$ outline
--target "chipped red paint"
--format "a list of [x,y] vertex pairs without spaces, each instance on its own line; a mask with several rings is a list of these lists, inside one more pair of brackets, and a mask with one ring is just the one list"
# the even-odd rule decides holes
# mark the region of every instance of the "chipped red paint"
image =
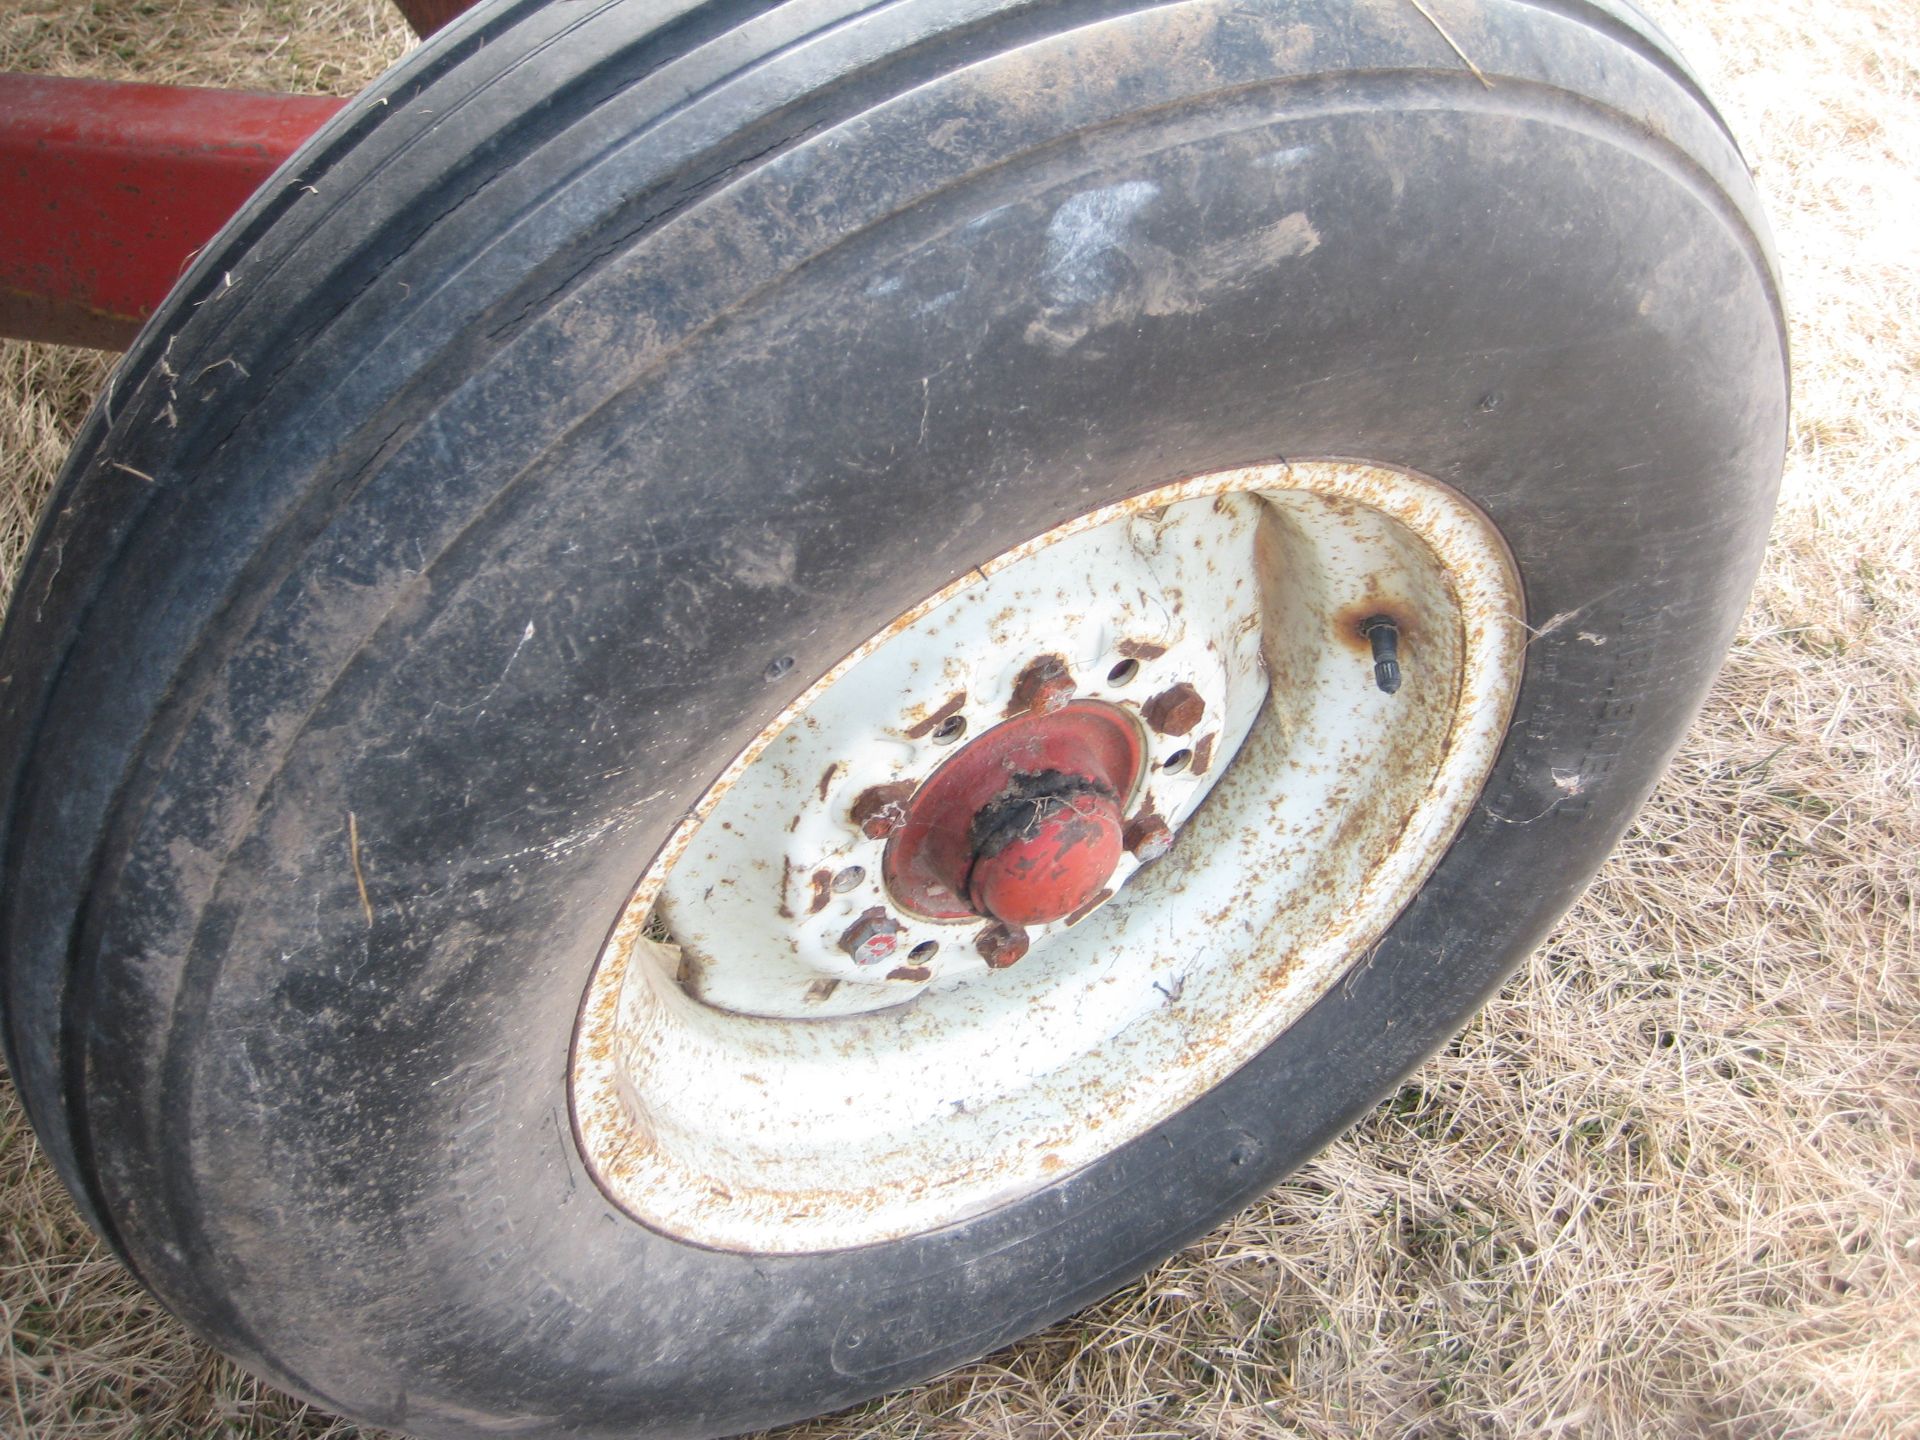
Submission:
[[193,256],[302,143],[345,103],[337,98],[263,94],[35,76],[0,75],[0,215],[0,335],[112,349],[124,348],[168,293]]
[[866,965],[877,964],[891,957],[898,946],[899,922],[888,915],[883,907],[872,907],[855,920],[841,936],[840,946],[857,964]]
[[969,897],[976,911],[1014,925],[1051,923],[1078,912],[1104,890],[1124,850],[1119,802],[1110,793],[1082,790],[1059,795],[1019,798],[1024,817],[996,848],[980,852],[969,880]]

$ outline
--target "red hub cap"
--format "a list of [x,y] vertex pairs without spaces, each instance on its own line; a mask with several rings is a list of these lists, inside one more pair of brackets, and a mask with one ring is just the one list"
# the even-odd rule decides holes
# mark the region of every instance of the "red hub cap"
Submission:
[[884,854],[885,881],[897,902],[931,918],[962,919],[982,915],[1015,927],[1069,919],[1106,897],[1108,882],[1125,847],[1122,809],[1142,765],[1142,744],[1136,723],[1113,705],[1078,701],[1048,714],[1026,713],[986,731],[937,770],[910,800]]
[[1111,791],[1049,771],[1020,787],[1020,794],[992,806],[975,818],[976,857],[967,892],[977,912],[1013,925],[1042,924],[1067,918],[1098,899],[1122,852],[1122,823],[1117,798]]

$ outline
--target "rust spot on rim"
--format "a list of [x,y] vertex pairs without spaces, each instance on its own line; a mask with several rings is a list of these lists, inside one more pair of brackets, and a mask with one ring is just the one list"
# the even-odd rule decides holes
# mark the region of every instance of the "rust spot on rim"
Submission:
[[825,868],[815,871],[810,880],[812,896],[809,908],[809,914],[818,914],[828,904],[831,897],[832,871]]
[[1210,767],[1215,743],[1218,738],[1218,732],[1213,732],[1203,737],[1192,746],[1192,757],[1189,767],[1190,773],[1197,776],[1206,773]]
[[1402,647],[1419,634],[1419,622],[1413,608],[1402,600],[1370,593],[1367,597],[1339,609],[1333,616],[1334,639],[1348,650],[1371,659],[1371,642],[1362,628],[1368,620],[1382,616],[1391,621],[1396,629]]
[[891,981],[923,982],[931,977],[931,968],[924,966],[910,966],[897,967],[889,971],[886,978]]
[[1070,927],[1077,924],[1095,909],[1111,898],[1114,893],[1113,889],[1107,888],[1099,891],[1081,907],[1066,918],[1065,924]]
[[939,708],[905,731],[907,738],[923,739],[941,724],[955,715],[965,706],[969,695],[963,690],[950,696]]
[[1122,640],[1116,648],[1119,654],[1125,657],[1140,661],[1150,661],[1158,659],[1166,653],[1167,647],[1153,642],[1130,640]]

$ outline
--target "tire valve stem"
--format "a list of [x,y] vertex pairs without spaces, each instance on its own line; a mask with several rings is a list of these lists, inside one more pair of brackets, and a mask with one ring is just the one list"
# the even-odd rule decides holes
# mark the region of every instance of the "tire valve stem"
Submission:
[[1388,615],[1374,615],[1363,621],[1359,632],[1370,641],[1374,666],[1374,677],[1379,689],[1390,696],[1401,688],[1402,676],[1398,658],[1399,631],[1395,621]]

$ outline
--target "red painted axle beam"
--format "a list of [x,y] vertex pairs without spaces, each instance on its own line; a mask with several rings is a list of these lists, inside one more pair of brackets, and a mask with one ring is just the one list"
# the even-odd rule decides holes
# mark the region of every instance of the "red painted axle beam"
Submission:
[[396,0],[396,4],[417,34],[424,38],[434,33],[473,5],[477,0]]
[[300,144],[343,105],[340,99],[0,74],[0,331],[2,336],[123,349],[171,288],[191,258]]

